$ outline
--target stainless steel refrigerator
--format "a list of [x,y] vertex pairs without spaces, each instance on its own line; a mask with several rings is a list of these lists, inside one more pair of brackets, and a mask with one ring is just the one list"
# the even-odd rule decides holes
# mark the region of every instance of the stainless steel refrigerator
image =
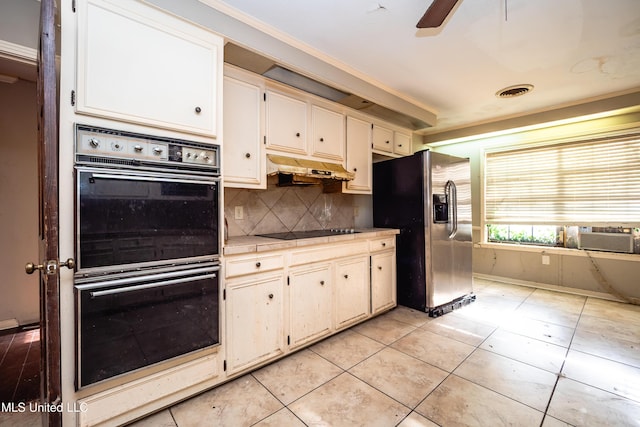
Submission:
[[397,295],[399,304],[426,312],[434,318],[474,301],[472,283],[472,231],[470,170],[469,159],[446,155],[425,150],[410,156],[380,162],[373,164],[373,212],[374,226],[401,229],[397,239]]

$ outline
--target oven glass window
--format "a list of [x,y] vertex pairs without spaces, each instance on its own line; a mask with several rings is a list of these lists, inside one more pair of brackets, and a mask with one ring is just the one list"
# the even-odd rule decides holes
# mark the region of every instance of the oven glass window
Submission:
[[80,269],[162,261],[218,254],[218,189],[216,184],[190,183],[167,181],[152,181],[129,179],[125,176],[110,178],[82,170],[79,174],[79,199],[78,213]]
[[79,311],[78,315],[80,368],[79,388],[165,360],[219,343],[218,306],[218,277],[204,279],[198,278],[181,283],[147,288],[132,290],[137,284],[112,288],[86,289],[78,292]]

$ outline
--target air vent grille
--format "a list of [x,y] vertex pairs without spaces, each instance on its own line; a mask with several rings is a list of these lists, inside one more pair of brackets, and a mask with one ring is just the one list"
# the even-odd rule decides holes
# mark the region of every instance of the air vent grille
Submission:
[[528,93],[533,89],[533,85],[527,84],[520,85],[516,85],[505,88],[500,90],[501,91],[496,92],[496,96],[500,98],[509,98],[521,96]]

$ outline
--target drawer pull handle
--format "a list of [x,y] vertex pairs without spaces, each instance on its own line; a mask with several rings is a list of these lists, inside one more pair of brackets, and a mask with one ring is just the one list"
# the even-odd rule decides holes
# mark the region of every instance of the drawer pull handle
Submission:
[[321,283],[320,284],[323,286],[325,283],[325,281],[323,280],[319,282]]
[[324,138],[321,137],[320,140],[320,142],[324,142]]
[[382,266],[378,266],[378,269],[381,270],[382,270]]
[[382,242],[381,244],[384,248],[386,246],[386,242]]
[[247,159],[251,157],[251,154],[250,153],[246,153],[245,156]]
[[349,277],[348,274],[345,274],[344,277],[346,279],[350,278]]
[[257,267],[255,268],[259,268],[261,265],[261,263],[260,262],[256,262],[255,266]]
[[195,112],[199,114],[199,112],[200,114],[202,110],[201,107],[197,106],[195,108]]
[[274,296],[271,292],[268,296],[269,299],[273,299],[274,297]]
[[301,137],[299,136],[301,135],[298,131],[295,136],[297,137]]

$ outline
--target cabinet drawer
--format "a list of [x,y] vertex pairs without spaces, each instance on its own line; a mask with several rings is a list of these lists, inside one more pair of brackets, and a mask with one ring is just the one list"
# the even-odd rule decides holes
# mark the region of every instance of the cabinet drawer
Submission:
[[339,259],[350,256],[367,253],[367,242],[363,240],[352,243],[336,243],[329,247],[326,246],[292,252],[291,257],[291,266],[335,259]]
[[284,258],[283,254],[274,254],[272,255],[266,255],[249,257],[237,258],[239,259],[230,258],[225,261],[225,278],[234,277],[249,274],[259,273],[284,268]]
[[369,251],[372,252],[380,251],[390,249],[395,247],[395,237],[387,237],[385,238],[377,239],[369,241]]

